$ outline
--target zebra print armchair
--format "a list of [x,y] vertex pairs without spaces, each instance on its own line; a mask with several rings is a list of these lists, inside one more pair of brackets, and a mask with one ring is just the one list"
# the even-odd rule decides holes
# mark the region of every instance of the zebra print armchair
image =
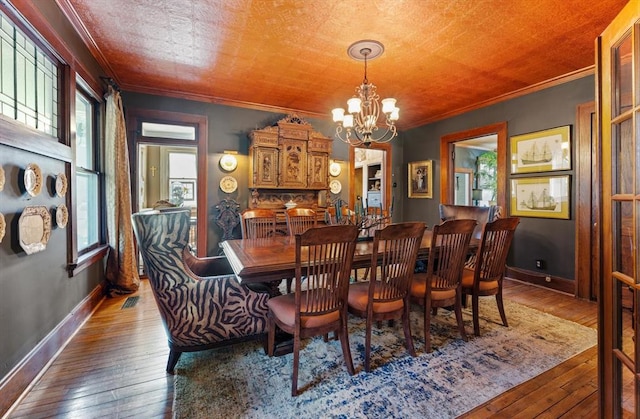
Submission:
[[267,308],[268,294],[255,292],[240,284],[233,274],[225,257],[197,258],[191,254],[188,244],[189,235],[190,215],[188,210],[176,210],[168,212],[140,212],[132,215],[133,227],[141,255],[168,338],[170,352],[166,371],[172,374],[182,353],[203,350],[247,340],[264,338],[267,330]]

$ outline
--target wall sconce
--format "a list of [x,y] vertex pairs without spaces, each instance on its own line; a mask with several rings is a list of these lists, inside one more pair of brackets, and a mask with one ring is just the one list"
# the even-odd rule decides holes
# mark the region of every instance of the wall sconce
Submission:
[[236,156],[238,151],[231,151],[225,150],[224,153],[220,159],[219,164],[222,169],[227,172],[231,172],[236,169],[238,164]]

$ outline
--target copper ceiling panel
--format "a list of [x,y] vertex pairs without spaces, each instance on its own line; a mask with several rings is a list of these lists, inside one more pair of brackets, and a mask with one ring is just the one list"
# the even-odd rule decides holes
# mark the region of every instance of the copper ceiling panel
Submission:
[[63,8],[76,14],[83,24],[84,37],[95,44],[95,55],[114,74],[109,74],[126,90],[161,93],[235,105],[287,109],[329,118],[331,108],[344,105],[363,78],[363,64],[349,58],[345,52],[350,44],[361,39],[376,39],[385,45],[385,54],[369,63],[368,75],[382,97],[396,96],[400,110],[399,130],[416,126],[530,86],[593,66],[594,62],[594,40],[623,7],[627,0],[469,0],[465,1],[423,0],[387,1],[303,0],[197,0],[191,1],[155,0],[57,0]]

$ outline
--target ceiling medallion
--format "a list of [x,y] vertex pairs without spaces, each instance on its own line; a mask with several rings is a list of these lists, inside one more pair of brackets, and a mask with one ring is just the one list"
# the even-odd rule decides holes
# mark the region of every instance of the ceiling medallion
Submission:
[[[362,84],[356,88],[356,95],[347,101],[348,108],[345,116],[345,108],[336,108],[332,110],[333,120],[336,124],[336,137],[353,146],[368,146],[373,142],[383,143],[392,140],[397,134],[395,123],[399,117],[399,109],[396,105],[396,98],[387,98],[380,101],[376,86],[367,80],[367,61],[379,57],[384,51],[384,47],[380,42],[372,40],[363,40],[350,45],[347,51],[349,56],[355,60],[364,61],[364,78]],[[382,134],[376,135],[381,110],[384,115],[386,128]],[[382,109],[379,108],[382,103]]]

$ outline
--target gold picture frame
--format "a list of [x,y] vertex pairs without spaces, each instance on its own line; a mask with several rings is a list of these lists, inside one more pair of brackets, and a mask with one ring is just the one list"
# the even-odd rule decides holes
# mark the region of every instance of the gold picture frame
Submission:
[[516,178],[512,178],[511,183],[511,215],[516,216],[546,218],[569,219],[570,206],[569,189],[569,175],[561,176],[528,177]]
[[423,161],[411,162],[408,165],[408,198],[433,198],[433,183],[432,160]]
[[511,173],[513,174],[567,170],[571,170],[571,154],[570,125],[514,136],[512,136],[510,141],[511,155]]

